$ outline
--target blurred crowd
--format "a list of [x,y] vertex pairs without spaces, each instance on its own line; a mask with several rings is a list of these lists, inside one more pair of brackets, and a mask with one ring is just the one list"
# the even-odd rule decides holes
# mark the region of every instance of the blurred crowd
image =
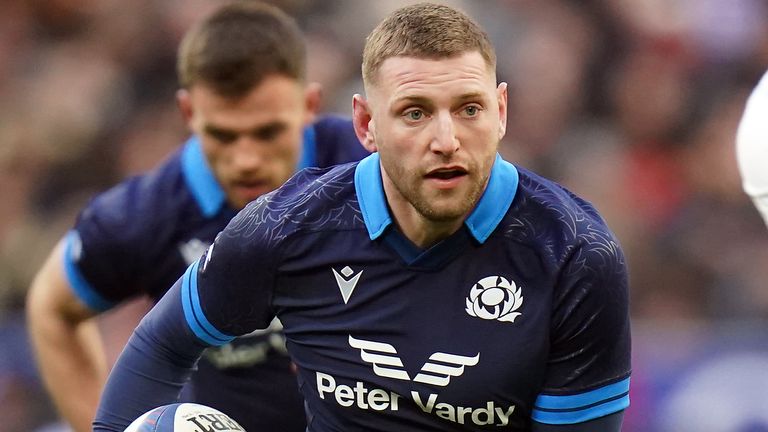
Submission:
[[[500,151],[507,159],[556,180],[596,205],[620,239],[629,263],[636,352],[633,404],[626,421],[625,431],[688,430],[679,426],[650,423],[646,415],[663,411],[653,393],[670,376],[687,372],[690,358],[701,359],[712,346],[736,339],[747,341],[733,346],[758,358],[751,365],[768,377],[768,338],[752,337],[768,319],[768,230],[741,189],[734,153],[734,137],[747,95],[768,66],[768,0],[455,0],[445,2],[464,9],[487,29],[498,51],[498,78],[509,83],[509,125]],[[220,2],[209,0],[4,0],[0,20],[0,408],[5,414],[0,431],[29,431],[54,421],[56,416],[41,389],[26,339],[23,308],[26,291],[36,270],[91,196],[126,177],[147,170],[178,147],[187,134],[174,102],[176,47],[185,29]],[[308,38],[310,79],[324,85],[324,111],[350,114],[352,93],[361,92],[360,65],[364,37],[385,14],[408,0],[273,0],[298,19]],[[768,421],[757,418],[733,431],[768,431]]]

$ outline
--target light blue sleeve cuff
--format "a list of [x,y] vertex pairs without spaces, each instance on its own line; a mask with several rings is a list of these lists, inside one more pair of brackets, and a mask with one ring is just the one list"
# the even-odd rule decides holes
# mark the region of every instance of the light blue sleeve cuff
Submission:
[[98,293],[82,274],[77,264],[82,253],[82,244],[81,239],[77,231],[73,230],[66,234],[64,241],[65,243],[63,256],[65,275],[76,297],[91,309],[98,312],[103,312],[113,307],[115,303],[108,300]]
[[583,393],[563,396],[540,394],[537,399],[532,414],[532,419],[537,422],[549,424],[572,424],[584,422],[598,418],[626,409],[629,405],[629,395],[630,377],[618,382]]
[[234,336],[227,335],[217,330],[206,318],[201,306],[197,288],[197,272],[199,261],[197,261],[187,269],[182,278],[181,295],[184,314],[187,322],[190,328],[197,337],[204,342],[212,346],[221,346],[233,340]]

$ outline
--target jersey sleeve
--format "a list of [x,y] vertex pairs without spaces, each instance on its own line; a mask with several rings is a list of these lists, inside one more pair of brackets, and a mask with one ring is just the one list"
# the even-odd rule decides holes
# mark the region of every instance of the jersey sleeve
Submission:
[[744,190],[750,197],[768,225],[768,123],[765,119],[768,114],[768,73],[766,73],[751,94],[748,100],[738,128],[736,140],[737,146],[737,157]]
[[185,321],[181,295],[182,278],[174,285],[142,320],[132,335],[118,359],[110,374],[102,394],[93,426],[95,431],[121,432],[135,419],[152,408],[174,402],[193,370],[197,360],[208,345],[195,336]]
[[582,242],[567,259],[556,288],[551,334],[551,346],[544,385],[535,403],[532,416],[534,421],[549,424],[574,424],[589,421],[624,410],[629,405],[630,345],[630,329],[626,264],[621,250],[614,238],[608,233],[593,232],[582,238]]
[[250,204],[237,215],[219,235],[200,260],[188,270],[183,279],[182,288],[182,299],[187,323],[197,336],[211,345],[220,345],[227,342],[230,336],[239,336],[268,326],[274,316],[271,307],[273,281],[275,273],[274,266],[279,253],[275,246],[276,242],[271,235],[269,218],[265,217],[265,209],[270,201],[263,196]]
[[73,229],[65,237],[64,269],[66,277],[76,296],[94,311],[103,311],[126,299],[139,294],[139,285],[141,254],[148,253],[152,243],[143,244],[140,248],[136,246],[142,243],[141,232],[148,225],[136,216],[135,205],[130,199],[132,184],[128,181],[96,197],[88,205],[80,214]]
[[184,274],[145,317],[135,331],[112,371],[101,399],[94,425],[94,431],[122,431],[131,421],[152,408],[175,401],[205,347],[227,344],[235,337],[268,326],[273,316],[270,307],[274,263],[278,254],[274,247],[276,239],[270,235],[262,209],[268,204],[261,197],[237,215],[198,261],[189,267]]

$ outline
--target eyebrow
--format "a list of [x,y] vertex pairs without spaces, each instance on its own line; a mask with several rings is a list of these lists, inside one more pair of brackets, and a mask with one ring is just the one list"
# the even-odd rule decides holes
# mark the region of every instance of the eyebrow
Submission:
[[[397,105],[403,103],[410,103],[418,105],[426,106],[430,106],[433,104],[430,99],[422,96],[413,96],[407,95],[398,98],[394,100],[393,105]],[[472,92],[468,93],[465,93],[454,99],[459,102],[465,102],[471,100],[484,99],[485,95],[480,92]]]
[[467,93],[462,95],[458,98],[457,99],[462,102],[470,100],[484,99],[485,97],[484,93],[478,92],[470,92],[472,93]]
[[265,139],[278,133],[288,128],[288,124],[283,121],[275,121],[262,125],[250,131],[250,135]]
[[206,124],[203,129],[205,133],[214,134],[220,134],[239,135],[239,132],[235,130],[210,124]]
[[429,99],[421,96],[410,96],[406,95],[406,96],[399,97],[394,100],[392,105],[399,105],[405,103],[413,104],[418,105],[430,105],[433,103]]
[[252,129],[246,130],[240,130],[223,127],[212,124],[205,124],[204,129],[205,133],[220,134],[225,134],[238,136],[244,134],[258,136],[278,132],[287,128],[287,123],[281,120],[276,120],[258,126]]

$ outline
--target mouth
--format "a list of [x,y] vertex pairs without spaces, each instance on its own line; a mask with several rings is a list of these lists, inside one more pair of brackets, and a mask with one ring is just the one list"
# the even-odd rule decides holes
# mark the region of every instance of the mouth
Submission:
[[444,167],[429,171],[425,176],[425,178],[434,188],[445,190],[450,190],[459,186],[464,179],[468,177],[468,172],[465,168],[459,167]]
[[235,190],[241,195],[245,197],[250,199],[254,199],[263,194],[270,192],[271,190],[268,185],[266,181],[241,181],[232,182],[232,184]]
[[432,170],[427,173],[425,177],[429,179],[442,180],[450,180],[454,179],[468,175],[468,171],[466,169],[459,167],[448,167],[446,168],[440,168]]

